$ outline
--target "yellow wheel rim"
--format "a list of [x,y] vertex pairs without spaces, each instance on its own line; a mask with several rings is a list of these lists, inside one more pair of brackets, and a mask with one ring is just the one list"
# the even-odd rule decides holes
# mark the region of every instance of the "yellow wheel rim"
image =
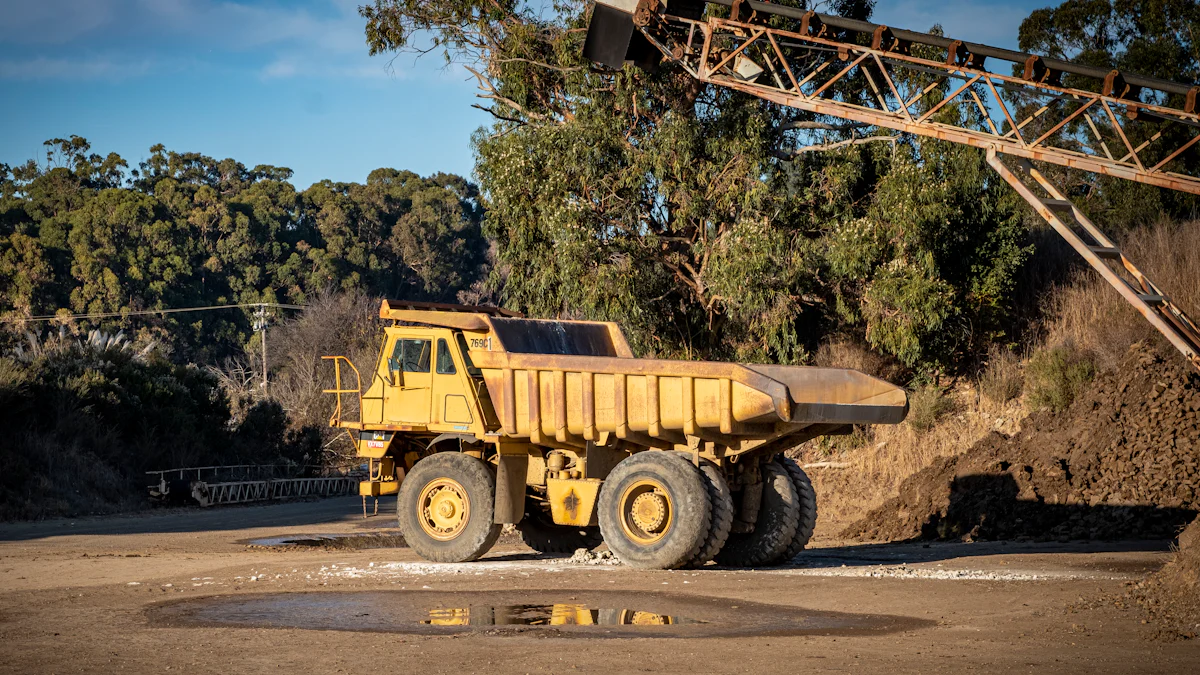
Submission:
[[439,478],[425,485],[420,494],[418,501],[418,519],[421,527],[426,534],[439,541],[449,541],[460,535],[470,519],[470,500],[466,491],[461,484],[451,478]]
[[672,625],[673,621],[671,616],[657,614],[643,611],[623,610],[620,620],[621,625]]
[[658,542],[667,534],[673,522],[674,510],[670,495],[662,484],[652,479],[644,479],[631,484],[624,492],[619,500],[622,526],[624,532],[633,541],[642,545],[651,545]]

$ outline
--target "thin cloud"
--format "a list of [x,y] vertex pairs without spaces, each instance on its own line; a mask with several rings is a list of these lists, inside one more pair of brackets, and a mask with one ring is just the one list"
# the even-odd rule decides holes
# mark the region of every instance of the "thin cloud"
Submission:
[[8,60],[0,59],[0,79],[15,80],[111,80],[116,81],[143,76],[151,71],[151,63],[147,61],[126,62],[103,59],[78,59],[37,57],[32,59],[18,60]]

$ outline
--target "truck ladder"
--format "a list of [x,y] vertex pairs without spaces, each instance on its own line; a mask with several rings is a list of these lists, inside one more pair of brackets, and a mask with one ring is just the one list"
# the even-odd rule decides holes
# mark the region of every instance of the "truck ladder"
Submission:
[[[1133,264],[1111,240],[1102,232],[1037,169],[1025,158],[1016,158],[1016,172],[1005,165],[995,149],[988,149],[987,161],[1079,254],[1190,361],[1200,371],[1200,329],[1167,295]],[[1077,226],[1093,242],[1089,244],[1073,226]],[[1045,193],[1046,197],[1037,196],[1039,192]]]

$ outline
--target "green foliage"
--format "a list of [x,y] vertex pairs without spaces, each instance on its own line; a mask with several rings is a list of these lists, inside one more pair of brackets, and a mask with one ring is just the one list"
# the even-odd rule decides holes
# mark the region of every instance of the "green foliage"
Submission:
[[[1104,69],[1144,75],[1182,83],[1193,83],[1200,80],[1200,4],[1192,0],[1066,0],[1056,7],[1035,10],[1020,24],[1019,41],[1021,50],[1068,60]],[[1164,216],[1172,219],[1191,218],[1200,212],[1200,198],[1178,191],[1166,190],[1116,178],[1057,168],[1049,169],[1056,182],[1066,185],[1090,215],[1110,227],[1129,228],[1157,221]],[[1159,133],[1152,146],[1169,150],[1180,146],[1191,138],[1190,130],[1181,125],[1140,124],[1129,131],[1132,146],[1140,146]],[[1200,168],[1200,153],[1187,152],[1174,159],[1165,169],[1194,175]],[[1183,109],[1186,96],[1142,91],[1134,94],[1140,100]],[[1063,85],[1099,92],[1101,81],[1066,73]],[[1090,134],[1080,119],[1072,126],[1083,136]],[[1020,118],[1041,104],[1024,102]],[[1030,133],[1043,133],[1044,124],[1031,125]],[[1110,147],[1120,147],[1122,141],[1110,137]],[[1166,158],[1165,150],[1155,161]]]
[[1095,374],[1095,365],[1090,357],[1070,345],[1041,349],[1031,357],[1026,367],[1025,386],[1028,401],[1033,409],[1060,412],[1070,406],[1076,396]]
[[[424,179],[411,172],[383,168],[370,173],[365,184],[323,181],[300,193],[289,183],[289,169],[262,165],[249,169],[232,159],[218,160],[195,153],[175,153],[155,145],[148,160],[130,172],[121,157],[92,155],[86,139],[49,140],[46,164],[29,163],[0,171],[0,316],[11,320],[65,309],[75,313],[116,313],[152,309],[262,302],[303,303],[325,289],[363,289],[377,296],[450,302],[485,276],[487,244],[481,230],[482,213],[476,188],[460,177],[440,173]],[[249,310],[219,313],[167,315],[79,322],[75,330],[132,328],[170,348],[177,358],[212,363],[241,352],[250,339]]]
[[[238,435],[227,428],[229,405],[212,377],[197,367],[174,365],[152,351],[134,349],[123,337],[93,333],[85,341],[57,335],[43,342],[30,337],[27,346],[0,361],[0,424],[6,431],[6,442],[0,445],[0,461],[7,468],[0,480],[0,517],[26,517],[104,509],[126,504],[141,490],[145,471],[169,466],[202,464],[217,459]],[[247,461],[260,461],[272,456],[267,453],[245,454]]]
[[[499,261],[493,280],[509,305],[534,315],[620,320],[641,354],[802,364],[831,331],[859,339],[915,368],[955,365],[1003,334],[1010,317],[1013,280],[1028,251],[1016,200],[993,179],[979,150],[905,137],[827,152],[793,153],[789,148],[849,138],[858,127],[773,105],[726,89],[704,86],[671,68],[601,72],[580,57],[588,2],[558,2],[551,11],[526,2],[379,0],[363,9],[371,52],[430,48],[418,35],[476,71],[497,122],[475,136],[478,175],[487,211],[484,230],[496,241]],[[856,18],[868,18],[872,2],[842,2],[833,9]],[[866,85],[847,82],[838,95],[858,96]],[[975,114],[970,109],[947,106],[938,116]]]

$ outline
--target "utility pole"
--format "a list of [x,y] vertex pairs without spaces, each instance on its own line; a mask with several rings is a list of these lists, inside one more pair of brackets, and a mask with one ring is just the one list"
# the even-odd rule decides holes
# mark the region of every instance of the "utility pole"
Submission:
[[267,336],[268,318],[266,304],[262,303],[259,307],[255,314],[254,330],[260,333],[262,352],[262,382],[261,384],[264,398],[268,395],[268,365]]

